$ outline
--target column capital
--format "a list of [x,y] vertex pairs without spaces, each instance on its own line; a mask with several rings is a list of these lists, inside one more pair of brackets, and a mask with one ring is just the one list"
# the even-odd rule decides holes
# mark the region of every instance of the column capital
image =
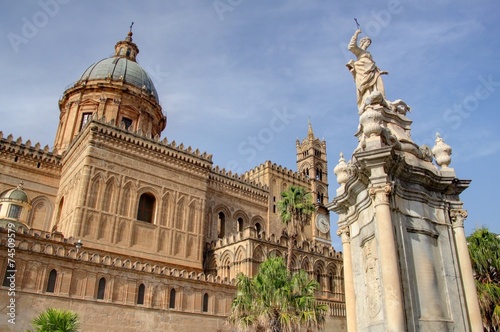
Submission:
[[369,191],[370,196],[376,205],[381,204],[389,204],[389,196],[393,189],[392,188],[392,184],[390,183],[384,183],[386,184],[375,185],[370,188]]
[[452,223],[452,227],[454,228],[459,227],[463,228],[464,226],[464,222],[468,215],[468,211],[461,209],[453,209],[451,210],[450,211],[450,218]]
[[337,234],[340,238],[341,236],[342,243],[345,243],[350,241],[350,231],[348,226],[342,226],[337,230]]

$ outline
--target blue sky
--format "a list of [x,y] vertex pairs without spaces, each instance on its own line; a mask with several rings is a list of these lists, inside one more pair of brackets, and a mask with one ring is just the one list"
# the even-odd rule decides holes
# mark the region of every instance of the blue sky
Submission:
[[[140,50],[138,61],[152,77],[168,120],[163,136],[213,154],[214,164],[240,173],[268,160],[295,170],[295,140],[306,136],[309,117],[317,137],[326,139],[329,164],[330,198],[334,197],[337,184],[333,171],[341,151],[348,157],[358,143],[354,136],[358,123],[354,82],[344,64],[352,57],[345,48],[356,27],[353,18],[357,18],[365,35],[372,37],[371,53],[380,68],[390,72],[384,79],[388,100],[402,99],[411,106],[412,138],[418,144],[432,145],[437,131],[453,149],[452,165],[460,179],[472,179],[471,186],[461,196],[469,213],[466,223],[466,233],[483,225],[500,234],[495,197],[499,182],[496,172],[500,157],[500,139],[498,134],[500,91],[500,13],[497,2],[490,0],[465,1],[431,0],[351,1],[267,1],[263,0],[153,1],[106,1],[42,0],[38,1],[1,1],[0,6],[0,60],[2,67],[0,78],[1,132],[52,147],[59,117],[58,101],[66,87],[76,81],[89,65],[112,54],[116,42],[124,38],[132,21],[135,42]],[[332,223],[338,218],[332,213]]]

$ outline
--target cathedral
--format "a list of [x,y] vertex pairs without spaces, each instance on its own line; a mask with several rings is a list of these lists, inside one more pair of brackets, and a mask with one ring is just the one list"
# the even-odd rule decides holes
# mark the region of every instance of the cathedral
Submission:
[[316,209],[303,237],[294,243],[293,269],[303,269],[321,285],[316,295],[319,302],[328,306],[326,327],[328,331],[346,331],[343,256],[330,245],[333,231],[330,227],[326,142],[317,138],[309,122],[305,139],[296,141],[296,171],[268,161],[242,174],[235,174],[213,164],[211,154],[160,136],[168,123],[152,79],[136,61],[139,51],[130,31],[125,39],[116,43],[114,54],[89,66],[59,100],[59,122],[53,148],[0,132],[0,274],[2,281],[0,303],[9,318],[0,320],[0,331],[17,331],[27,329],[32,318],[49,307],[68,309],[79,314],[83,331],[231,331],[226,322],[236,290],[235,278],[238,273],[254,276],[261,262],[272,256],[286,256],[287,240],[277,209],[280,193],[290,186],[301,186],[311,192]]

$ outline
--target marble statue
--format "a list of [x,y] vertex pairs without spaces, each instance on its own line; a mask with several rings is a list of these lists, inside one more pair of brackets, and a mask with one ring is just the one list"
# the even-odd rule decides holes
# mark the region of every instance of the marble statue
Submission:
[[[377,90],[376,96],[380,94],[383,100],[385,100],[385,93],[384,86],[381,75],[389,73],[387,71],[383,71],[378,68],[373,60],[371,55],[367,50],[371,43],[371,39],[368,37],[364,37],[360,39],[358,45],[358,36],[362,33],[361,29],[357,29],[352,37],[348,46],[348,50],[352,52],[358,58],[355,60],[350,60],[346,65],[352,74],[356,83],[357,91],[357,102],[358,108],[362,113],[368,97]],[[371,104],[371,100],[367,102]]]

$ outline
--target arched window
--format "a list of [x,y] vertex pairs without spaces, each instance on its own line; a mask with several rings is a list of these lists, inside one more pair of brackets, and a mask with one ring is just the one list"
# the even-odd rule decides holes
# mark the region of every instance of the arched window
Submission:
[[154,196],[149,193],[145,193],[140,196],[139,203],[139,205],[137,213],[137,220],[143,221],[145,222],[152,223],[154,219],[154,213],[156,200]]
[[319,284],[318,291],[321,291],[322,289],[321,280],[321,276],[320,271],[317,271],[316,274],[316,280],[318,283]]
[[242,217],[238,218],[237,223],[238,221],[238,232],[242,232],[243,230],[244,223],[242,218],[240,218]]
[[207,293],[205,293],[203,297],[203,301],[202,310],[204,312],[208,312],[208,307],[209,297]]
[[100,278],[98,285],[97,295],[97,299],[104,299],[105,294],[106,280],[103,276],[102,278]]
[[169,304],[169,308],[173,309],[175,308],[176,296],[176,291],[173,287],[170,292]]
[[223,238],[225,235],[225,216],[223,212],[219,212],[218,217],[218,238]]
[[138,290],[137,303],[138,305],[142,305],[144,304],[145,286],[145,285],[141,283],[139,286]]
[[261,231],[261,227],[260,223],[256,223],[255,226],[257,233],[258,235]]
[[52,269],[49,274],[49,276],[47,284],[46,292],[50,293],[54,293],[57,276],[57,271],[54,269]]

